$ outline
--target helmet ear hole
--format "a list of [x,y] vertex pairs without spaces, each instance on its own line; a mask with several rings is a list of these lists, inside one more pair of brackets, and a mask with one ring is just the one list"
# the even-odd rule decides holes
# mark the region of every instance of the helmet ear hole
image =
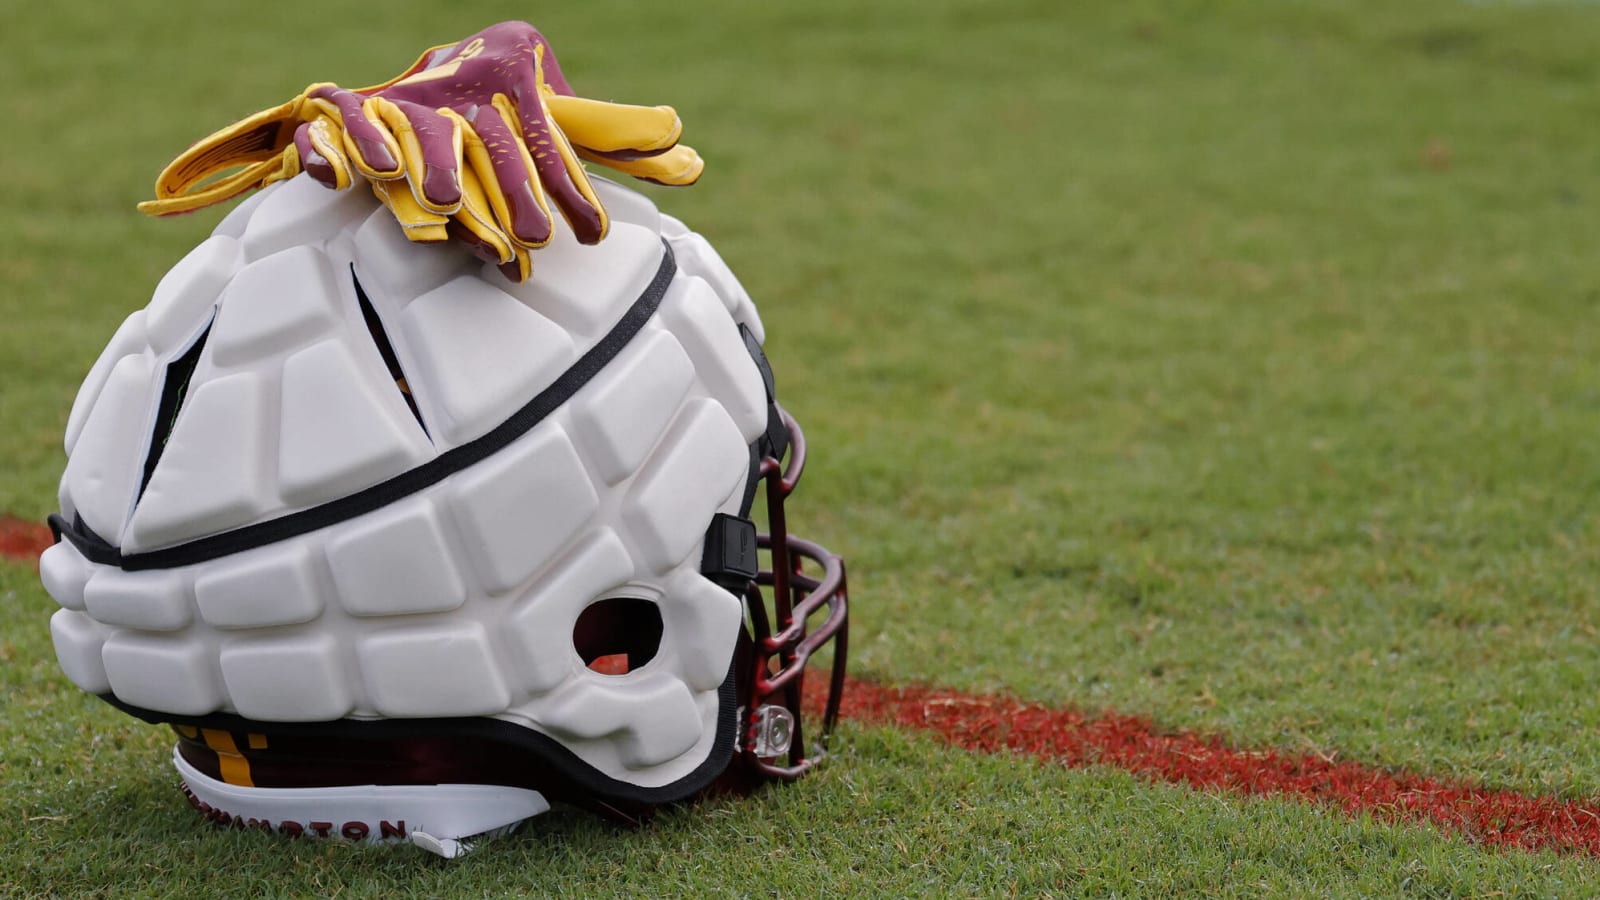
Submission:
[[659,649],[663,632],[663,623],[658,605],[651,600],[632,597],[610,597],[592,603],[578,617],[573,633],[574,648],[587,667],[602,674],[621,675],[640,668],[653,659]]

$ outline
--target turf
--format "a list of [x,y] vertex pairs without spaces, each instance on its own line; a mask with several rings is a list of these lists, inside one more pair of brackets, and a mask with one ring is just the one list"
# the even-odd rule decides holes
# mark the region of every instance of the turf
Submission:
[[[335,844],[207,827],[181,802],[164,759],[171,741],[156,729],[135,725],[98,700],[62,690],[44,639],[30,637],[0,646],[8,719],[28,740],[0,746],[9,812],[0,819],[0,839],[9,863],[0,869],[0,892],[18,894],[268,896],[687,896],[1163,896],[1194,891],[1229,896],[1308,894],[1462,896],[1494,887],[1509,896],[1579,894],[1593,875],[1592,862],[1537,854],[1484,852],[1424,828],[1390,825],[1286,800],[1240,800],[1141,781],[1126,773],[1102,769],[1071,770],[1014,757],[964,753],[894,730],[845,727],[837,756],[813,779],[752,797],[715,799],[667,811],[643,831],[621,831],[580,812],[554,812],[451,863],[414,851]],[[0,598],[39,618],[49,606],[24,567],[0,563]]]
[[[799,526],[851,560],[858,673],[1131,713],[1235,740],[1573,798],[1600,794],[1600,523],[1593,432],[1600,401],[1600,271],[1592,261],[1600,136],[1600,8],[1584,3],[876,3],[721,3],[665,14],[614,1],[550,7],[393,3],[389,15],[334,1],[265,21],[220,21],[188,2],[107,12],[85,4],[0,9],[0,113],[9,124],[0,226],[0,512],[39,518],[53,507],[63,423],[76,385],[113,328],[222,213],[150,222],[131,210],[163,163],[192,138],[323,78],[361,84],[382,78],[419,48],[511,16],[536,19],[579,87],[603,97],[676,104],[710,167],[700,187],[652,195],[712,239],[761,303],[784,402],[805,424],[817,452],[796,506]],[[25,568],[5,567],[2,884],[19,891],[171,892],[207,885],[216,866],[241,863],[241,892],[544,891],[759,893],[780,888],[748,860],[876,893],[1159,893],[1185,887],[1239,892],[1468,893],[1478,885],[1570,894],[1594,864],[1487,852],[1413,828],[1382,827],[1284,802],[1241,801],[939,750],[889,731],[851,730],[849,752],[823,776],[755,804],[707,803],[633,836],[562,816],[451,870],[417,858],[200,832],[171,790],[159,738],[74,693],[53,667],[44,625],[50,605]],[[817,845],[783,846],[781,822],[820,835]]]

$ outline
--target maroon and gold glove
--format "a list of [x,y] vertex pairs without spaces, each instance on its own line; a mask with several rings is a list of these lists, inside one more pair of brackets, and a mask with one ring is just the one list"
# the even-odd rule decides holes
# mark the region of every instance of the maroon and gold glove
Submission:
[[553,202],[580,241],[594,244],[606,234],[608,220],[579,159],[587,159],[636,177],[670,185],[692,184],[704,168],[694,150],[677,142],[683,128],[673,108],[631,106],[575,97],[542,35],[527,23],[509,22],[493,26],[460,42],[430,49],[402,74],[383,84],[355,91],[317,83],[286,104],[253,115],[198,142],[166,168],[156,182],[157,199],[139,207],[157,216],[191,211],[304,171],[331,189],[345,189],[360,175],[396,216],[412,240],[437,241],[452,235],[465,241],[516,280],[525,280],[532,264],[527,251],[547,244],[553,232],[548,200]]

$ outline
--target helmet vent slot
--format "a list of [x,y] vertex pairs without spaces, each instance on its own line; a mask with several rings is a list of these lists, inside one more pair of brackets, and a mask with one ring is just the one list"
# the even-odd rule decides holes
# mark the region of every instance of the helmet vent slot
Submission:
[[151,479],[172,432],[211,329],[209,322],[189,348],[167,365],[163,381],[162,393],[157,405],[155,424],[140,480],[138,496],[142,496]]
[[663,632],[663,623],[658,605],[651,600],[628,597],[614,597],[600,600],[587,607],[579,616],[573,632],[574,647],[586,666],[602,674],[621,675],[637,669],[648,663],[658,652]]
[[378,315],[355,272],[353,264],[350,271],[363,319],[371,337],[396,387],[405,401],[408,408],[426,435],[428,430],[412,393],[393,346]]

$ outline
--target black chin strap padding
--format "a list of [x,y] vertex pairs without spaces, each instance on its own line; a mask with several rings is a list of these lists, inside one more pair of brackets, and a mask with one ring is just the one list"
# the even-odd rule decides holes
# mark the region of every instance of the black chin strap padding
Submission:
[[768,411],[768,422],[766,432],[762,437],[758,438],[758,442],[762,444],[765,451],[775,459],[782,460],[788,451],[789,443],[789,432],[782,419],[775,403],[770,403]]
[[740,516],[749,517],[756,493],[762,482],[761,475],[761,468],[765,455],[766,437],[765,433],[749,445],[750,463],[740,508]]
[[789,435],[776,406],[775,381],[770,363],[760,343],[747,325],[740,322],[738,327],[745,346],[763,379],[768,407],[768,421],[765,434],[757,438],[755,449],[758,459],[769,455],[781,461],[787,452],[789,443]]
[[764,383],[769,404],[775,401],[775,382],[772,370],[769,362],[760,343],[747,325],[740,323],[738,327],[746,347],[761,373]]
[[755,578],[759,570],[756,527],[752,521],[746,518],[717,513],[707,530],[700,572],[706,577],[741,597],[751,580]]

